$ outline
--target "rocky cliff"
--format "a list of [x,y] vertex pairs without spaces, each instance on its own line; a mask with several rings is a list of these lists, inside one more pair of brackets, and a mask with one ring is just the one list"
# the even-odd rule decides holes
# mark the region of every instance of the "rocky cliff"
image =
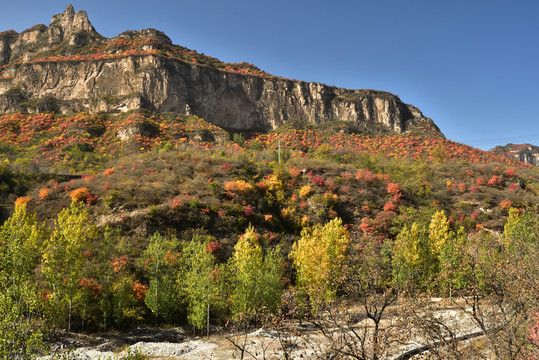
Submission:
[[128,111],[136,108],[194,114],[222,127],[237,130],[264,130],[273,129],[291,120],[315,124],[333,121],[352,122],[360,131],[405,133],[410,131],[432,135],[443,136],[431,119],[427,118],[415,107],[405,104],[396,96],[387,92],[371,90],[350,90],[317,83],[310,83],[271,76],[248,64],[228,64],[172,44],[169,38],[161,32],[152,29],[125,32],[112,39],[106,39],[97,33],[82,10],[76,13],[70,4],[63,14],[55,15],[49,26],[38,25],[19,34],[13,31],[0,33],[0,95],[0,112],[25,111],[55,111],[64,113],[108,111]]
[[539,146],[528,144],[508,144],[504,146],[498,146],[490,150],[491,151],[509,158],[515,158],[522,162],[530,164],[534,166],[539,166]]

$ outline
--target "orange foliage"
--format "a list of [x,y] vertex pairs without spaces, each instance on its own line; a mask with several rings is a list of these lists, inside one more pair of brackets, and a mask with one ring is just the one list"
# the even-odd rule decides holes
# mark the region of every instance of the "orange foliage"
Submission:
[[148,287],[139,283],[136,280],[133,284],[133,290],[135,297],[138,301],[143,302],[145,299],[146,293],[148,289]]
[[31,199],[30,197],[24,196],[16,199],[14,203],[15,205],[15,207],[19,207],[19,206],[27,204]]
[[70,192],[69,196],[73,202],[86,201],[89,196],[90,196],[90,192],[88,188],[84,187],[82,187],[74,190]]
[[41,200],[43,200],[49,196],[51,192],[50,189],[46,188],[42,188],[39,192],[38,194],[38,198]]
[[506,210],[508,210],[512,205],[513,204],[511,200],[507,199],[505,199],[501,201],[500,204],[501,209]]

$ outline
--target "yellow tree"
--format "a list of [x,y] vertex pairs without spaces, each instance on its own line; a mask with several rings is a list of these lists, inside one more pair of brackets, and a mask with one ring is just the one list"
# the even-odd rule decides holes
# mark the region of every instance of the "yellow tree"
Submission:
[[350,241],[349,234],[343,225],[340,217],[332,220],[323,226],[318,224],[310,228],[303,229],[301,233],[301,237],[293,246],[290,255],[298,274],[298,285],[306,292],[315,311],[321,306],[335,298],[336,293],[341,276],[341,267],[346,255]]
[[393,252],[393,267],[394,281],[400,285],[404,285],[411,281],[418,281],[420,277],[424,263],[423,248],[425,244],[424,238],[425,236],[415,221],[409,229],[405,226],[398,235],[394,243]]
[[449,222],[443,210],[439,210],[432,217],[429,226],[429,240],[432,252],[435,258],[439,259],[441,251],[444,246],[448,242],[451,237],[450,227]]

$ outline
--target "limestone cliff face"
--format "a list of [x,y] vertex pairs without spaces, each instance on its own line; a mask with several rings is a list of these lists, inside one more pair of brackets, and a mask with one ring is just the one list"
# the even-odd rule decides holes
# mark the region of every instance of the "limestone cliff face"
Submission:
[[490,150],[494,152],[505,156],[509,158],[515,158],[522,162],[530,164],[534,166],[539,166],[539,146],[535,146],[530,144],[508,144],[504,146],[498,146]]
[[[386,92],[370,90],[349,90],[320,84],[276,78],[268,78],[225,71],[205,65],[194,64],[156,54],[138,54],[109,59],[32,62],[24,60],[15,66],[8,65],[0,76],[0,95],[0,112],[14,111],[23,104],[35,104],[25,109],[29,111],[37,109],[34,105],[47,98],[54,110],[66,113],[81,111],[126,111],[142,107],[152,110],[194,114],[222,127],[237,130],[266,130],[275,128],[291,120],[306,122],[314,124],[337,120],[351,122],[368,132],[397,132],[417,131],[443,137],[436,125],[413,106],[405,104],[396,96]],[[121,38],[153,38],[156,44],[170,44],[170,39],[156,29],[125,33],[114,39],[103,39],[93,28],[84,12],[75,13],[69,5],[64,14],[55,15],[49,27],[40,26],[20,34],[4,33],[0,37],[0,64],[12,62],[19,56],[29,56],[20,53],[25,44],[46,43],[45,47],[62,42],[81,47],[86,44],[112,41]]]

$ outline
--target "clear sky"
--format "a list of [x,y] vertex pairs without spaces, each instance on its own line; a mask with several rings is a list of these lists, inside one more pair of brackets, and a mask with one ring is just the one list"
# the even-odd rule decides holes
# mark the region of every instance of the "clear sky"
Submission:
[[[425,0],[322,0],[227,1],[101,0],[86,1],[70,0],[76,10],[86,10],[95,29],[104,36],[112,37],[126,30],[155,28],[165,32],[173,42],[228,62],[247,61],[274,75],[354,89],[367,88],[389,91],[400,96],[403,101],[414,105],[435,122],[449,139],[484,149],[511,142],[539,144],[539,0],[459,0],[447,1]],[[38,23],[49,25],[52,15],[63,12],[68,2],[55,0],[18,0],[3,2],[0,11],[0,31],[13,29],[19,32]]]

